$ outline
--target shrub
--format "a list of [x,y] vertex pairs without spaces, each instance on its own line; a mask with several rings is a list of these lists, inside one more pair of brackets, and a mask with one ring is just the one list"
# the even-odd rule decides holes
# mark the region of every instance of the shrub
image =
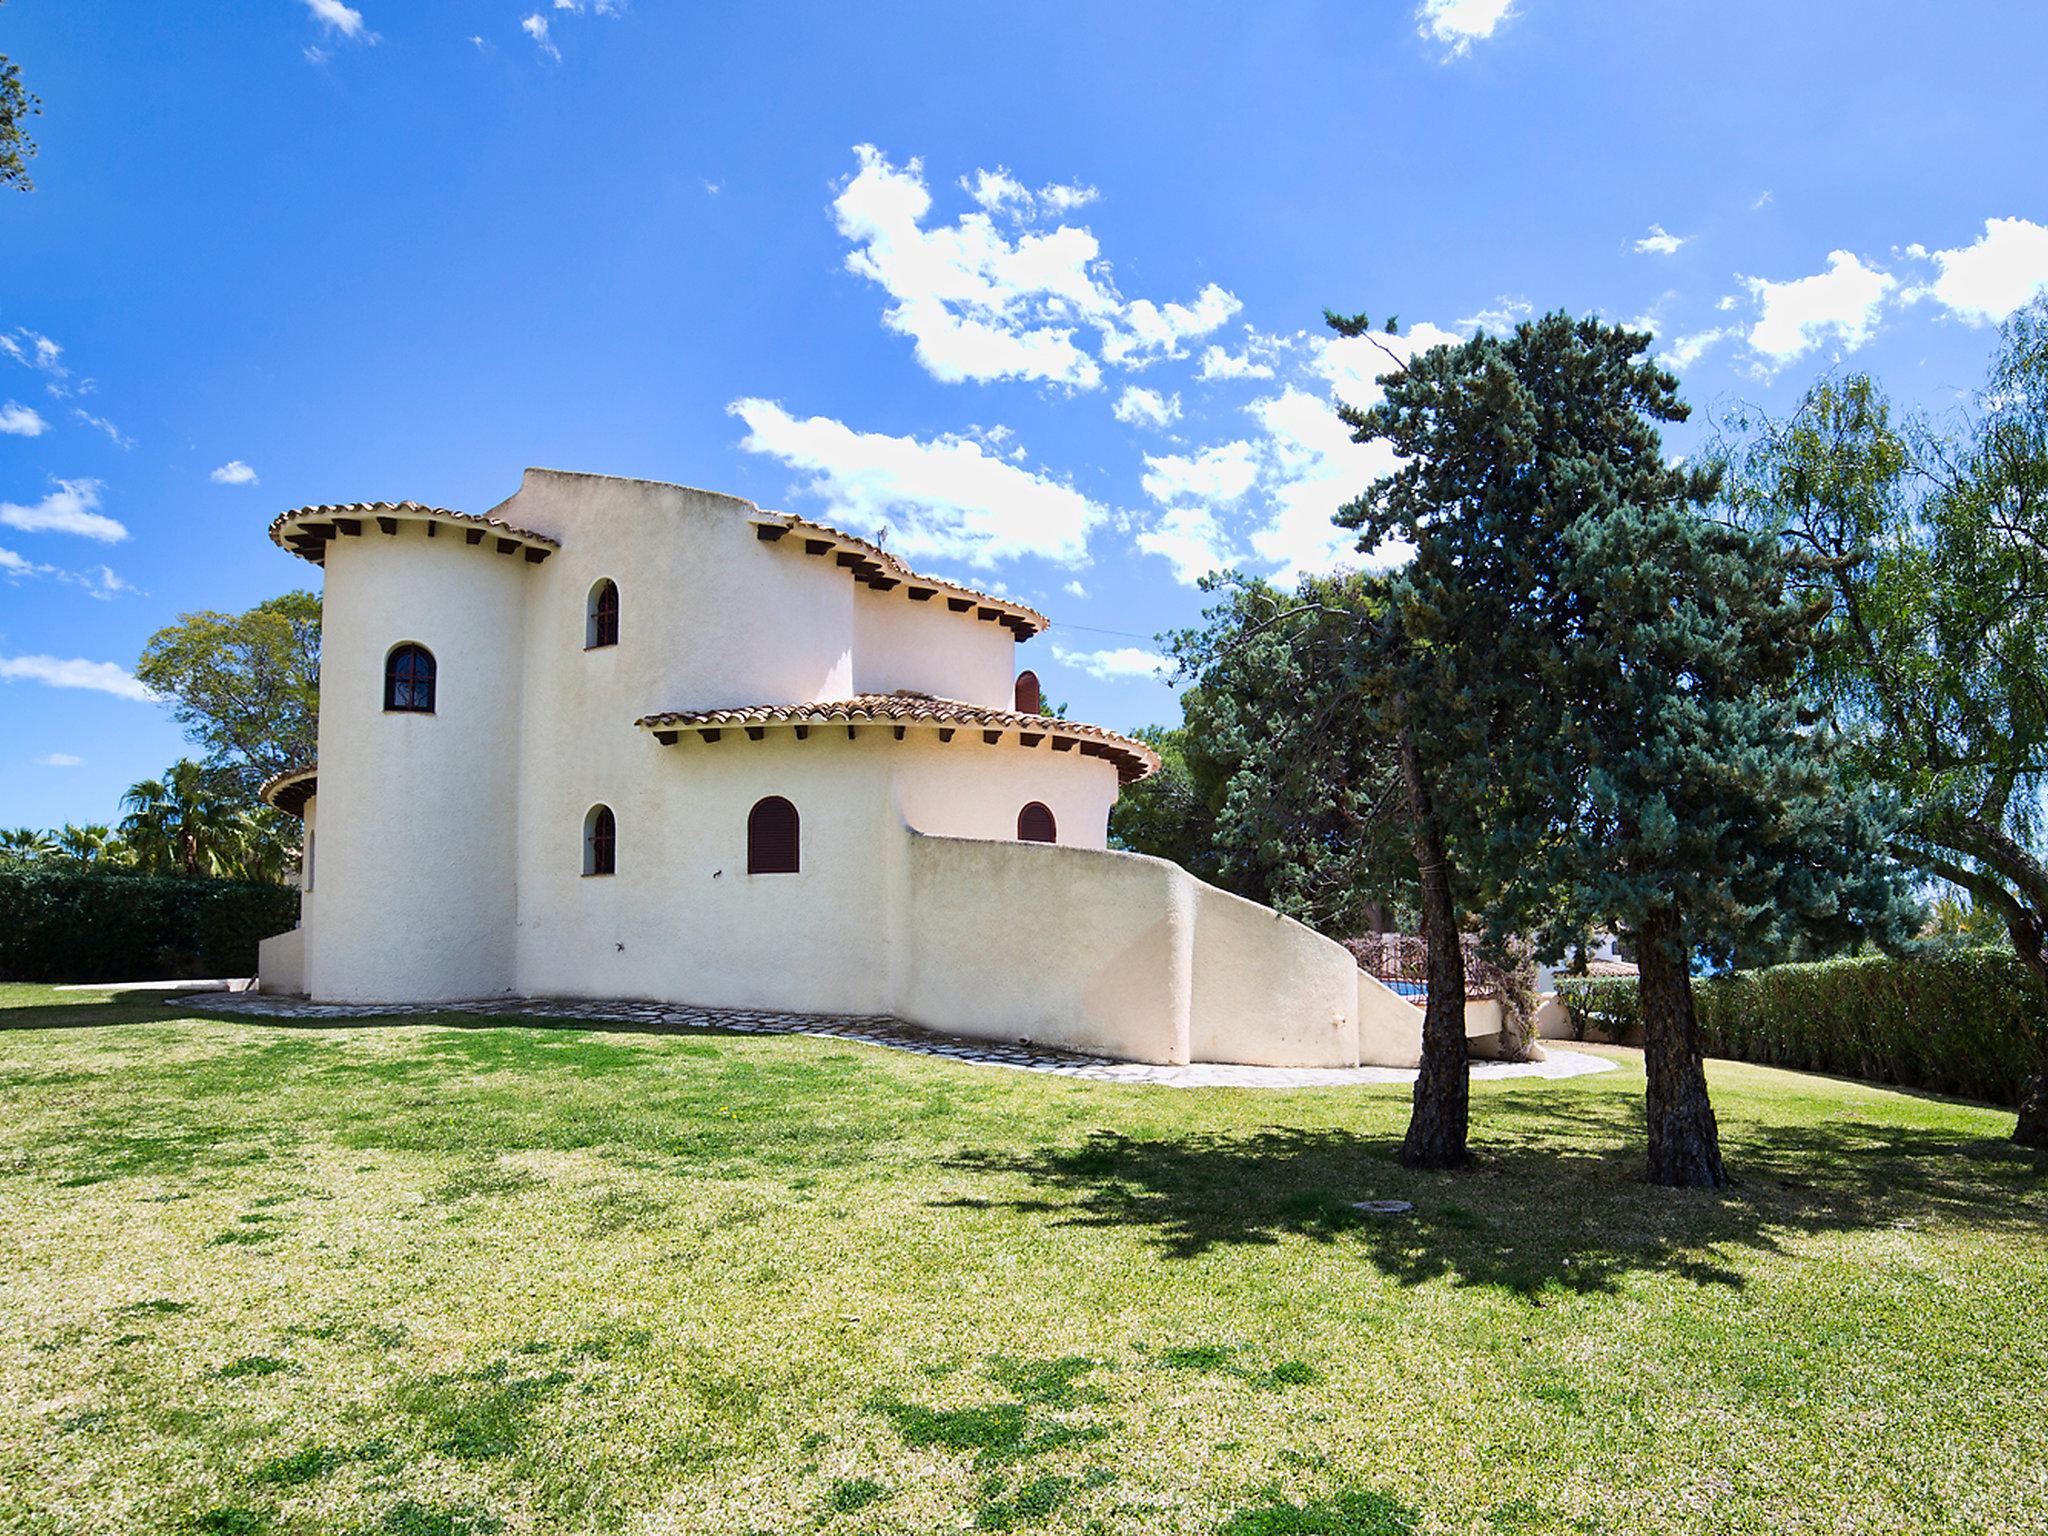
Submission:
[[[2018,958],[2007,948],[1927,949],[1902,956],[1857,957],[1731,973],[1696,983],[1696,1007],[1706,1054],[2016,1105],[2048,1039],[2048,998]],[[1635,1020],[1636,984],[1628,978],[1559,978],[1558,992],[1572,1019],[1574,1036],[1613,1035]]]
[[1558,998],[1566,1008],[1573,1040],[1595,1038],[1618,1042],[1626,1041],[1641,1027],[1637,983],[1633,977],[1575,977],[1559,975],[1554,984]]
[[298,918],[298,891],[285,886],[133,874],[0,870],[0,979],[38,982],[142,980],[252,974],[260,940],[291,928]]

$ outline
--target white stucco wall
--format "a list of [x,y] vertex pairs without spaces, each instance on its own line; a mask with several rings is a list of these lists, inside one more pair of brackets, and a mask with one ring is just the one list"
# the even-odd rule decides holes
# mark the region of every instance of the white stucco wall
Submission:
[[257,990],[263,994],[291,996],[304,994],[303,959],[305,928],[297,927],[259,942]]
[[898,1016],[927,1027],[977,1038],[1018,1039],[1152,1063],[1183,1063],[1191,1059],[1189,1028],[1195,916],[1192,878],[1171,863],[1130,854],[1048,845],[974,841],[910,834],[907,843],[897,990]]
[[1191,1044],[1194,1060],[1308,1067],[1351,1066],[1359,1062],[1357,964],[1346,949],[1312,930],[1261,905],[1200,882],[1194,882],[1196,903]]
[[1078,749],[1054,751],[1048,739],[1024,749],[1013,732],[1006,732],[996,744],[987,744],[979,730],[963,727],[950,743],[940,743],[933,732],[911,731],[893,754],[896,796],[902,819],[915,830],[938,835],[997,840],[1015,840],[1018,814],[1029,801],[1043,802],[1055,817],[1058,844],[1099,849],[1107,846],[1107,821],[1119,788],[1115,767],[1107,759],[1083,756]]
[[1423,1010],[1360,968],[1356,973],[1358,1031],[1360,1064],[1413,1069],[1420,1063]]
[[1013,708],[1017,645],[1012,632],[1006,626],[949,611],[945,593],[920,603],[907,599],[901,587],[885,592],[849,583],[853,591],[853,692],[878,693],[909,690],[1005,710]]
[[[328,545],[323,611],[316,916],[305,932],[305,983],[315,996],[346,1001],[431,1001],[505,993],[513,990],[515,843],[505,834],[516,813],[519,789],[520,677],[526,562],[408,522],[387,536],[368,520],[360,537],[338,537]],[[408,640],[428,647],[437,662],[435,713],[385,713],[383,706],[384,666],[390,649]]]

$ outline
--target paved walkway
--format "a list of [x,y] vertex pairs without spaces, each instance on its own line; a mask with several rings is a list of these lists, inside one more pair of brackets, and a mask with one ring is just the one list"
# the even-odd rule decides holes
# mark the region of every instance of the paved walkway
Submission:
[[[1376,1067],[1338,1068],[1278,1068],[1205,1063],[1171,1066],[1112,1061],[1030,1044],[975,1040],[927,1032],[885,1017],[867,1018],[714,1009],[652,1003],[530,999],[493,999],[448,1003],[425,1009],[373,1005],[325,1004],[245,992],[205,995],[195,1005],[206,1012],[311,1021],[449,1013],[573,1020],[646,1029],[703,1029],[737,1033],[796,1034],[866,1043],[978,1064],[1049,1073],[1083,1080],[1188,1088],[1214,1087],[1291,1088],[1413,1083],[1414,1070]],[[1474,1079],[1567,1078],[1614,1069],[1613,1061],[1547,1046],[1547,1060],[1529,1063],[1473,1062]]]

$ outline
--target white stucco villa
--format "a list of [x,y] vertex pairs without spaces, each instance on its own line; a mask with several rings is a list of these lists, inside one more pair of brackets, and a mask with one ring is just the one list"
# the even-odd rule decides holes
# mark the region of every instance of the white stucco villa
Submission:
[[1112,731],[1040,714],[1037,682],[1015,655],[1048,621],[1028,606],[916,573],[873,543],[730,496],[646,481],[532,469],[514,495],[482,516],[399,502],[307,507],[277,518],[270,537],[325,571],[318,763],[266,785],[266,800],[305,819],[302,924],[262,945],[262,988],[324,1001],[411,1004],[507,996],[657,1000],[710,1006],[892,1017],[920,1027],[1156,1063],[1207,1061],[1283,1066],[1412,1065],[1421,1012],[1361,972],[1346,949],[1265,908],[1204,885],[1174,864],[1106,848],[1106,818],[1121,786],[1155,771],[1151,749]]

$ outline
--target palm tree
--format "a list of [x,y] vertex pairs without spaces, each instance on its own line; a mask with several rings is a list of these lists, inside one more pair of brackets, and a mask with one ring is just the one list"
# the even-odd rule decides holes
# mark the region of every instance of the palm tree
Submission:
[[37,829],[23,827],[0,830],[0,865],[11,867],[26,866],[55,852],[55,847],[47,833]]
[[234,871],[244,858],[248,834],[244,814],[214,786],[203,766],[189,759],[180,759],[161,780],[147,780],[133,785],[122,801],[129,811],[121,822],[121,834],[144,869],[154,872],[180,872],[188,876],[217,876]]
[[61,860],[82,870],[103,870],[126,863],[128,859],[126,846],[114,831],[104,824],[67,824],[55,836],[55,855]]

